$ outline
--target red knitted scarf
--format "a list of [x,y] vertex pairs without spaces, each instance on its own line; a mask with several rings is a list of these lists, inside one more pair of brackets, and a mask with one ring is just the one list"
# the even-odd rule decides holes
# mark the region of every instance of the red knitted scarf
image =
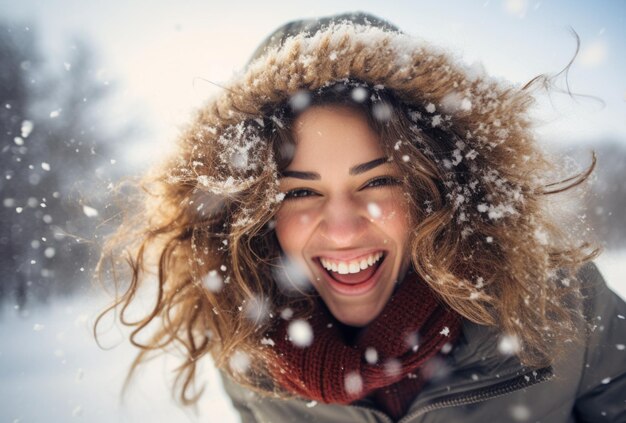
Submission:
[[307,321],[313,332],[313,342],[307,347],[300,347],[291,342],[287,333],[291,321],[281,321],[273,335],[277,357],[275,362],[270,364],[270,372],[279,385],[288,391],[302,397],[326,403],[347,404],[368,397],[393,418],[398,419],[405,414],[410,404],[425,383],[424,363],[435,356],[445,345],[454,343],[460,332],[460,319],[458,315],[439,302],[428,286],[411,273],[399,286],[379,316],[359,332],[354,342],[347,342],[339,324],[322,303]]

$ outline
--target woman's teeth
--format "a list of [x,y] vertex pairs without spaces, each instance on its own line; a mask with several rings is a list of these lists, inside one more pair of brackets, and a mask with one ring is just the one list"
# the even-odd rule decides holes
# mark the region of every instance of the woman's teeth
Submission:
[[357,273],[368,268],[378,262],[383,255],[382,251],[365,257],[363,257],[357,260],[343,261],[333,260],[325,258],[319,258],[322,265],[326,270],[335,272],[341,274]]

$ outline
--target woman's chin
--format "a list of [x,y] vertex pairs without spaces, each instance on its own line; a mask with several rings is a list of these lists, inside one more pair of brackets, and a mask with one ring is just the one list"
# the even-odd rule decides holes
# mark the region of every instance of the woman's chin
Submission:
[[330,303],[325,301],[332,315],[341,323],[349,326],[358,327],[362,327],[366,326],[374,320],[381,312],[386,301],[382,302],[382,304],[374,304],[370,305],[362,304],[352,304],[348,305],[342,304],[341,305]]

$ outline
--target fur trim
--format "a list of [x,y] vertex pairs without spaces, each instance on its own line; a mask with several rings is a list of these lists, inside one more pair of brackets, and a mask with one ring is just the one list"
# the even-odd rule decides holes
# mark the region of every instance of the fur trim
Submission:
[[[286,39],[281,45],[270,48],[229,84],[225,90],[201,109],[191,130],[182,137],[182,150],[192,152],[183,167],[191,163],[193,168],[175,170],[177,180],[197,177],[195,185],[219,194],[230,195],[247,188],[255,181],[254,169],[275,165],[259,141],[263,112],[290,99],[302,90],[315,90],[345,79],[362,81],[374,89],[381,87],[392,90],[401,101],[418,110],[421,124],[444,127],[458,139],[455,150],[440,165],[451,170],[462,161],[475,173],[469,184],[450,184],[448,197],[457,209],[465,203],[471,207],[471,212],[460,211],[458,218],[462,220],[477,214],[494,220],[519,214],[524,194],[537,191],[542,182],[533,179],[543,162],[538,156],[531,139],[530,126],[526,111],[533,99],[529,93],[504,82],[487,77],[480,69],[463,66],[445,52],[400,32],[346,22],[332,24],[313,34],[301,33]],[[476,198],[476,184],[488,198]],[[280,202],[279,194],[275,192],[269,196]]]
[[393,91],[408,105],[435,105],[432,115],[443,114],[450,115],[456,132],[473,138],[492,147],[502,144],[507,138],[502,129],[505,122],[508,131],[523,130],[529,125],[524,113],[532,99],[528,94],[514,87],[487,77],[481,70],[462,66],[454,61],[450,55],[403,33],[389,31],[374,27],[346,23],[332,25],[312,35],[304,33],[288,38],[281,46],[271,49],[252,63],[240,77],[230,83],[225,93],[207,105],[200,117],[202,123],[218,127],[232,125],[252,116],[259,116],[261,108],[269,104],[278,104],[301,90],[315,90],[328,84],[348,78],[360,80],[373,86],[380,85]]

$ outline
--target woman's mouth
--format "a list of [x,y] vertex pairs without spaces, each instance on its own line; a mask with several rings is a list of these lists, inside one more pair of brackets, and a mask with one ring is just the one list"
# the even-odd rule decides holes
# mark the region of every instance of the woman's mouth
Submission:
[[326,257],[318,257],[318,261],[331,287],[343,294],[354,295],[364,293],[374,286],[378,278],[378,271],[387,255],[382,250],[350,260],[339,260]]

